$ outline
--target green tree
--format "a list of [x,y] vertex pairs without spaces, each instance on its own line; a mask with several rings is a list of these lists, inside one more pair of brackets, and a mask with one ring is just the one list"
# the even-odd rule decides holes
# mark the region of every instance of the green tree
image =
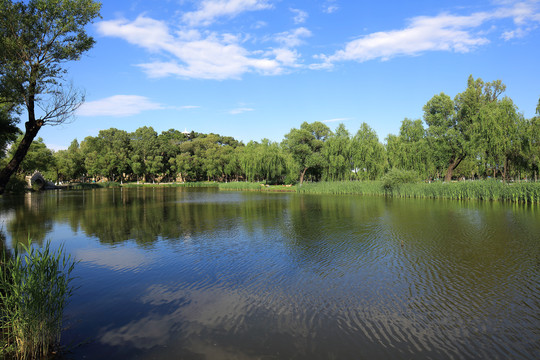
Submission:
[[379,178],[384,172],[386,164],[386,152],[384,146],[380,143],[376,132],[365,123],[362,123],[355,136],[353,137],[351,146],[352,168],[355,172],[358,179],[365,180],[369,179],[372,180]]
[[506,181],[510,159],[516,155],[520,151],[521,143],[521,139],[518,132],[518,127],[519,117],[516,108],[511,99],[506,97],[499,101],[494,101],[488,102],[479,109],[478,116],[478,120],[474,132],[474,139],[475,143],[474,147],[483,161],[486,168],[491,168],[494,178],[498,170],[504,179]]
[[131,140],[131,145],[133,149],[130,164],[135,174],[144,176],[144,181],[147,181],[147,177],[152,177],[152,181],[155,181],[156,177],[163,169],[163,158],[158,135],[153,128],[144,126],[145,127],[138,128],[135,132],[130,134]]
[[[56,125],[65,122],[81,104],[83,97],[65,82],[64,75],[66,71],[64,63],[76,60],[93,46],[94,40],[85,31],[85,26],[99,16],[101,4],[92,0],[34,0],[15,2],[8,0],[0,0],[0,85],[0,96],[10,104],[19,104],[24,106],[28,116],[25,125],[25,133],[10,161],[0,173],[0,193],[2,193],[10,177],[17,169],[23,160],[33,140],[43,125]],[[43,111],[36,112],[36,106]]]
[[300,184],[303,183],[306,172],[310,169],[315,173],[321,169],[324,164],[324,159],[322,152],[324,143],[331,134],[331,130],[324,124],[320,122],[308,123],[304,121],[299,129],[292,129],[289,133],[285,135],[282,145],[291,155],[300,172]]
[[[37,138],[31,145],[24,160],[19,166],[17,172],[22,175],[29,175],[36,171],[44,173],[52,169],[54,165],[53,151],[47,148],[42,138]],[[23,135],[20,135],[9,152],[11,156],[18,144],[22,139]]]
[[0,98],[0,159],[3,158],[6,154],[5,152],[8,144],[16,140],[17,136],[20,132],[20,131],[16,125],[16,119],[13,115],[15,110],[13,106],[9,106],[9,104],[3,104]]
[[343,124],[339,124],[335,132],[325,141],[322,152],[325,160],[326,165],[324,171],[324,179],[333,181],[350,179],[352,173],[351,144],[350,134]]
[[485,83],[480,79],[474,79],[471,74],[468,79],[467,88],[464,92],[457,94],[453,102],[444,92],[434,96],[424,107],[424,119],[428,127],[428,136],[430,140],[430,145],[437,158],[447,163],[445,181],[451,181],[453,172],[465,158],[468,155],[476,153],[474,138],[475,132],[478,128],[479,117],[484,108],[490,104],[498,101],[498,97],[505,91],[505,85],[499,80]]

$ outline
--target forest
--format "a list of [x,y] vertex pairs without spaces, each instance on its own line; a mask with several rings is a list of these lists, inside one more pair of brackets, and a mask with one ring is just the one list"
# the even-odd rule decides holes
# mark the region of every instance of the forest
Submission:
[[[353,134],[341,123],[334,132],[322,122],[304,123],[298,128],[291,129],[280,143],[265,139],[243,143],[231,137],[216,134],[188,133],[172,129],[158,133],[151,127],[142,127],[131,133],[115,128],[100,131],[96,137],[90,136],[80,142],[73,140],[67,150],[53,151],[47,148],[42,139],[34,140],[17,173],[19,178],[39,170],[49,179],[57,183],[110,181],[119,182],[176,182],[209,181],[228,182],[235,181],[264,182],[268,184],[292,184],[310,181],[377,180],[392,168],[412,171],[425,181],[466,179],[537,180],[540,164],[540,117],[524,118],[510,98],[504,95],[505,86],[501,81],[485,82],[470,76],[465,90],[453,98],[443,93],[435,95],[423,106],[423,119],[403,119],[398,135],[390,134],[381,142],[373,129],[365,123]],[[2,153],[2,163],[6,163],[16,146]],[[536,113],[540,115],[540,99]]]

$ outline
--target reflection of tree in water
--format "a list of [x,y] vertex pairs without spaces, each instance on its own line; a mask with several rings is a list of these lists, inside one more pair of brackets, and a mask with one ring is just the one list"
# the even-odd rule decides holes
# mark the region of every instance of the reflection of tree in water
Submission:
[[291,196],[289,206],[290,222],[288,226],[288,231],[284,231],[284,235],[289,239],[292,253],[299,262],[313,265],[326,264],[335,261],[342,263],[353,260],[354,256],[368,248],[369,242],[374,241],[380,230],[377,225],[385,210],[384,204],[380,199],[371,197],[346,196],[303,195],[301,196]]
[[54,222],[54,211],[49,211],[56,203],[53,198],[38,194],[28,193],[23,197],[9,197],[4,205],[8,208],[13,208],[13,216],[11,220],[6,223],[6,229],[10,234],[12,242],[12,247],[19,243],[28,244],[29,239],[41,246],[47,235],[52,229]]

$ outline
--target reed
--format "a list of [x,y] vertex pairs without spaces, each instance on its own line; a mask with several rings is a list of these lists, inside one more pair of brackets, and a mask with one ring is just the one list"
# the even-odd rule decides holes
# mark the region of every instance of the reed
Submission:
[[127,188],[146,187],[173,187],[206,188],[217,188],[218,184],[214,182],[187,182],[183,183],[129,183],[125,183],[120,186]]
[[232,190],[253,191],[261,191],[264,189],[264,185],[260,183],[248,182],[230,182],[226,183],[220,183],[219,185],[219,189],[222,190]]
[[296,187],[297,193],[328,194],[384,195],[389,197],[412,198],[448,199],[463,200],[502,201],[529,204],[540,204],[540,183],[529,182],[513,183],[505,183],[494,180],[477,180],[479,181],[444,182],[422,183],[407,183],[393,182],[391,187],[381,181],[352,181],[305,183],[301,186]]
[[219,183],[219,190],[248,191],[252,191],[275,192],[296,192],[296,188],[290,185],[267,185],[263,183],[243,182],[231,182],[227,183]]
[[338,182],[331,182],[305,183],[301,186],[297,186],[296,189],[298,193],[325,194],[345,194],[368,195],[386,195],[381,181],[340,181]]
[[34,359],[47,358],[52,350],[59,344],[62,327],[63,312],[69,298],[75,289],[71,284],[73,278],[71,274],[75,264],[70,257],[65,255],[63,247],[54,252],[50,248],[50,241],[41,249],[21,244],[24,251],[24,255],[16,248],[13,255],[9,257],[5,255],[0,278],[0,302],[2,331],[8,354],[19,359]]

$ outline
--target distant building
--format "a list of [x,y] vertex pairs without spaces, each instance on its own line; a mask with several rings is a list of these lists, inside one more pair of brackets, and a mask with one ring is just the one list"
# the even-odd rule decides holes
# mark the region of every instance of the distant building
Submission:
[[189,137],[190,133],[190,131],[189,133],[185,127],[185,130],[182,132],[180,133],[184,134],[184,135]]

